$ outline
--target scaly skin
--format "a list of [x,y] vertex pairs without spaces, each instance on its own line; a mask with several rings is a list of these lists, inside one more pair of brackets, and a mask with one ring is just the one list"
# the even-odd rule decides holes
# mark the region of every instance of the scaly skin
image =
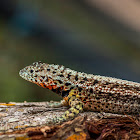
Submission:
[[54,122],[61,122],[66,121],[73,118],[78,114],[84,110],[88,110],[100,112],[107,112],[121,114],[139,114],[140,110],[140,83],[132,82],[124,80],[108,77],[102,76],[98,76],[90,74],[83,73],[72,70],[61,65],[57,65],[38,62],[36,62],[31,65],[24,68],[24,69],[20,70],[19,75],[26,80],[36,84],[44,88],[47,88],[53,91],[62,96],[64,100],[58,105],[69,105],[71,108],[64,113],[60,118],[56,118],[55,117]]

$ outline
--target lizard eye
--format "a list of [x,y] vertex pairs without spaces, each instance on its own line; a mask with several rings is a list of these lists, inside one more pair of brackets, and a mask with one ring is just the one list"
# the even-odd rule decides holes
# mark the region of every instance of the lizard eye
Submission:
[[33,73],[33,70],[30,70],[30,73]]

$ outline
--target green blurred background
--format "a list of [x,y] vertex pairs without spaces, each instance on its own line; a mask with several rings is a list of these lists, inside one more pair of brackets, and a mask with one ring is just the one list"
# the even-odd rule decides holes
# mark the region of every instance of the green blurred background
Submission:
[[[39,61],[49,63],[60,64],[75,70],[95,74],[114,77],[133,81],[140,82],[140,27],[136,24],[139,17],[132,18],[123,18],[129,16],[137,16],[132,14],[126,13],[129,12],[134,8],[123,5],[125,9],[120,9],[117,4],[112,4],[112,7],[107,7],[96,0],[91,1],[89,0],[55,0],[51,1],[47,0],[1,0],[0,3],[0,102],[5,102],[14,101],[18,102],[25,101],[39,101],[58,100],[62,99],[49,90],[41,88],[22,79],[18,74],[20,69],[34,62]],[[122,12],[125,10],[128,12]]]

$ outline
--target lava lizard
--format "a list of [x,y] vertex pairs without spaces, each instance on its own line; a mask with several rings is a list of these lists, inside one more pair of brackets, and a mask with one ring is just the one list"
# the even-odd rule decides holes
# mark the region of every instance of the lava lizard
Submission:
[[96,75],[83,73],[84,72],[78,72],[65,67],[61,65],[57,65],[44,63],[40,62],[34,62],[33,64],[26,67],[21,70],[20,69],[19,75],[24,79],[45,88],[49,89],[63,97],[63,99],[58,105],[58,106],[62,106],[66,105],[71,107],[60,117],[53,120],[56,122],[61,122],[66,121],[75,117],[81,112],[84,110],[100,112],[107,112],[121,114],[140,114],[140,83],[133,82],[119,79],[115,78]]

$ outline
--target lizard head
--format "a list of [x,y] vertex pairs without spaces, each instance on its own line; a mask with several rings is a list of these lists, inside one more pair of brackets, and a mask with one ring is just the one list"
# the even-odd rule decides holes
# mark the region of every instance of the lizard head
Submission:
[[40,75],[41,77],[41,73],[43,70],[43,63],[39,62],[35,62],[31,65],[27,66],[19,71],[19,75],[24,79],[31,82],[35,83],[35,82]]
[[62,87],[64,84],[66,79],[65,78],[64,72],[65,68],[64,66],[60,65],[49,64],[40,62],[34,62],[34,63],[26,67],[21,70],[20,69],[19,75],[24,79],[31,82],[36,84],[45,88],[54,89],[59,88],[57,87]]

